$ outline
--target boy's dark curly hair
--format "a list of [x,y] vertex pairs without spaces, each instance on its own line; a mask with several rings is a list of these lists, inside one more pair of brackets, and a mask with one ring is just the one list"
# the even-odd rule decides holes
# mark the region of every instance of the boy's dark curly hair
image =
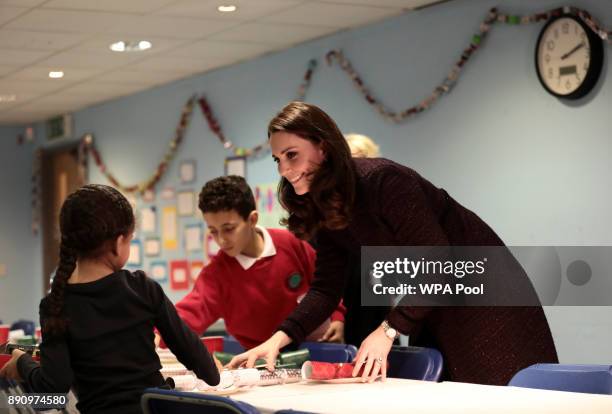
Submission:
[[199,195],[199,208],[203,213],[235,210],[242,218],[246,220],[251,212],[256,209],[254,196],[249,186],[246,182],[244,178],[236,175],[229,175],[216,178],[207,182],[203,187]]

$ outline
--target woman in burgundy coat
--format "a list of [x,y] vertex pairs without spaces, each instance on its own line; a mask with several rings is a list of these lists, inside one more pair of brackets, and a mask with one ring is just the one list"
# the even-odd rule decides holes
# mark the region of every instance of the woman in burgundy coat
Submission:
[[[300,102],[291,102],[269,123],[268,134],[274,160],[282,177],[279,186],[280,201],[289,214],[286,224],[291,232],[304,239],[316,238],[317,254],[315,278],[307,295],[269,340],[232,360],[231,366],[243,365],[252,366],[257,358],[265,357],[271,370],[279,349],[293,342],[299,343],[328,316],[345,293],[349,277],[356,277],[349,264],[359,259],[361,246],[377,245],[434,246],[503,246],[503,242],[483,220],[411,169],[385,159],[353,159],[343,136],[334,121],[318,107]],[[464,382],[505,385],[517,371],[535,363],[557,362],[557,355],[549,327],[541,306],[485,307],[397,306],[391,309],[384,322],[363,341],[356,358],[355,375],[362,369],[361,376],[372,380],[379,374],[386,376],[386,360],[397,332],[409,335],[412,344],[433,347],[442,353],[445,366],[443,379]]]

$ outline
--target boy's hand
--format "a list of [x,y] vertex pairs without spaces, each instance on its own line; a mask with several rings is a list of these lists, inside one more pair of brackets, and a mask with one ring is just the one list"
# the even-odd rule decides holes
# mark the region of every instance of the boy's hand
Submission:
[[0,369],[0,376],[9,379],[20,381],[22,380],[17,369],[17,360],[26,353],[18,349],[14,349],[11,355],[11,359],[6,363],[2,369]]
[[344,321],[332,321],[328,329],[318,341],[319,342],[327,342],[344,343]]

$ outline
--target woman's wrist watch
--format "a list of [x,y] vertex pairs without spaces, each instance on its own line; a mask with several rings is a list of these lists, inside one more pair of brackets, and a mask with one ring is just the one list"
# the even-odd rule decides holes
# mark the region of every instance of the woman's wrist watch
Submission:
[[384,320],[381,325],[386,336],[393,341],[398,337],[400,336],[399,332],[394,328],[390,326],[387,320]]

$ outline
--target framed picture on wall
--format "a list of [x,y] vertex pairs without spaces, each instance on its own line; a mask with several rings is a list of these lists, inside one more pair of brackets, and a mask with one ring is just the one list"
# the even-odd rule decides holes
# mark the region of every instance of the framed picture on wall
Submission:
[[140,240],[133,239],[130,243],[130,254],[127,263],[128,266],[142,266],[142,244]]
[[201,271],[204,266],[204,262],[201,260],[194,260],[190,262],[191,275],[191,279],[192,283],[195,283]]
[[196,178],[196,160],[185,160],[180,163],[179,170],[179,176],[181,183],[191,183],[195,182]]
[[143,192],[141,197],[143,202],[149,203],[153,203],[155,200],[155,191],[151,189],[148,189]]
[[195,195],[193,191],[179,191],[177,197],[177,201],[178,215],[182,217],[190,216],[194,216],[194,205],[195,205],[194,201]]
[[173,290],[185,290],[189,288],[190,278],[191,278],[190,271],[187,260],[174,260],[170,262],[170,288]]
[[151,233],[156,231],[157,214],[157,210],[155,206],[146,207],[141,209],[139,213],[140,223],[140,231],[147,233]]
[[246,178],[246,157],[240,156],[236,156],[234,157],[227,157],[224,164],[225,170],[225,175],[237,175]]
[[167,282],[168,278],[168,273],[167,262],[163,260],[150,261],[149,272],[149,276],[153,279],[160,283]]
[[218,245],[215,241],[212,235],[208,232],[207,232],[205,236],[205,242],[204,246],[205,252],[205,261],[208,263],[212,257],[216,255],[219,251],[220,249]]
[[184,233],[184,240],[185,250],[189,252],[203,252],[203,226],[200,222],[196,224],[192,224],[185,226]]
[[175,187],[168,186],[161,190],[161,198],[164,200],[171,201],[169,200],[174,200],[176,196],[176,192],[174,188]]
[[161,241],[159,237],[149,237],[145,239],[144,252],[145,250],[145,256],[150,257],[156,257],[160,255],[161,251]]

